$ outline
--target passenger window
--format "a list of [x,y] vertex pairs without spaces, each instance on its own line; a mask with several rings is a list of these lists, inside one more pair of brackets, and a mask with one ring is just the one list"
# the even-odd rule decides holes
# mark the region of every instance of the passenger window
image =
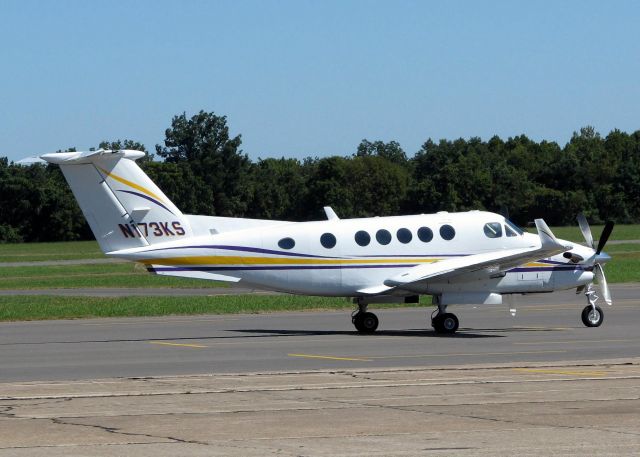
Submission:
[[382,245],[388,245],[391,241],[392,236],[390,232],[384,229],[383,229],[376,231],[376,240]]
[[357,244],[361,246],[366,246],[370,243],[371,239],[370,235],[365,231],[359,231],[355,234],[354,238]]
[[329,249],[333,248],[336,244],[336,238],[333,234],[329,233],[324,233],[320,238],[321,245],[326,248]]
[[278,246],[283,249],[292,249],[295,245],[295,241],[291,238],[287,237],[282,239],[278,242]]
[[452,240],[455,236],[455,229],[450,225],[446,225],[441,226],[439,230],[440,236],[445,240]]
[[426,243],[430,242],[433,238],[433,233],[431,229],[427,227],[420,227],[417,232],[418,237],[421,241]]
[[508,237],[515,237],[519,235],[507,225],[505,225],[505,230],[507,238]]
[[406,228],[400,228],[397,232],[396,234],[397,238],[401,243],[406,244],[412,241],[412,234],[410,230]]
[[[498,238],[502,236],[502,224],[497,222],[493,222],[489,223],[484,224],[484,232],[487,237],[492,238]],[[507,228],[506,226],[507,231],[509,230],[508,226]]]

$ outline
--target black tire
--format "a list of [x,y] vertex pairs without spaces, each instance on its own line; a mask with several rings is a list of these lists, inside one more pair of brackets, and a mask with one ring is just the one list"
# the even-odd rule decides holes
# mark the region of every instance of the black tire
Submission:
[[459,321],[456,315],[451,313],[438,314],[432,321],[434,328],[437,333],[448,334],[453,334],[458,330],[459,326]]
[[599,327],[602,323],[604,319],[604,314],[601,308],[598,306],[595,307],[595,313],[593,313],[593,308],[591,305],[587,305],[583,310],[581,314],[581,318],[583,323],[586,327]]
[[361,317],[362,313],[356,313],[352,318],[352,322],[358,332],[362,332],[363,331],[362,326],[362,321]]
[[442,314],[437,314],[436,316],[432,318],[431,324],[434,329],[437,333],[443,333],[442,320]]
[[377,317],[374,313],[366,312],[364,313],[359,313],[354,316],[353,323],[357,330],[361,333],[374,333],[379,325],[379,321]]

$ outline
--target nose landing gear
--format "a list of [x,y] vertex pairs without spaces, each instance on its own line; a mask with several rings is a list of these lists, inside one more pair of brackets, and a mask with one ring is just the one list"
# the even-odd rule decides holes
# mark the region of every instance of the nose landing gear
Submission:
[[589,304],[584,308],[581,314],[581,318],[584,325],[588,327],[599,327],[602,323],[604,319],[604,313],[600,307],[595,304],[599,297],[596,294],[592,284],[589,284],[586,291],[585,290],[585,295]]

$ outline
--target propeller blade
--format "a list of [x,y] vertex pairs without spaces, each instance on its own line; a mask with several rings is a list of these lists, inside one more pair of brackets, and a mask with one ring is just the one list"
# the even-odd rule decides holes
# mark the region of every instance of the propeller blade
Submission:
[[614,225],[615,224],[611,221],[606,222],[606,223],[602,233],[600,237],[596,251],[596,255],[599,255],[607,242],[610,235],[613,229]]
[[605,300],[606,304],[610,306],[612,304],[612,300],[610,291],[605,277],[603,267],[599,264],[594,264],[594,272],[597,280],[602,292],[604,300]]
[[586,242],[589,247],[593,248],[595,247],[590,227],[588,223],[584,214],[580,213],[577,217],[577,220],[581,231]]

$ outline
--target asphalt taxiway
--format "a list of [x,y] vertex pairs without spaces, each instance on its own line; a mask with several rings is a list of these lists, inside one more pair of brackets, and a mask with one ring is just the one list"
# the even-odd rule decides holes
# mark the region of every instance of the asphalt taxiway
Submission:
[[580,312],[586,303],[583,295],[567,292],[519,297],[516,318],[510,316],[507,306],[471,306],[449,307],[460,317],[461,329],[454,337],[434,334],[428,323],[429,308],[412,308],[374,310],[380,318],[380,329],[375,335],[360,335],[353,329],[348,311],[280,313],[269,314],[184,316],[152,318],[99,319],[2,323],[0,327],[0,381],[82,379],[120,377],[327,369],[379,368],[494,363],[608,359],[640,356],[640,295],[637,285],[617,285],[612,288],[615,306],[604,306],[605,320],[600,328],[585,328],[580,321]]

